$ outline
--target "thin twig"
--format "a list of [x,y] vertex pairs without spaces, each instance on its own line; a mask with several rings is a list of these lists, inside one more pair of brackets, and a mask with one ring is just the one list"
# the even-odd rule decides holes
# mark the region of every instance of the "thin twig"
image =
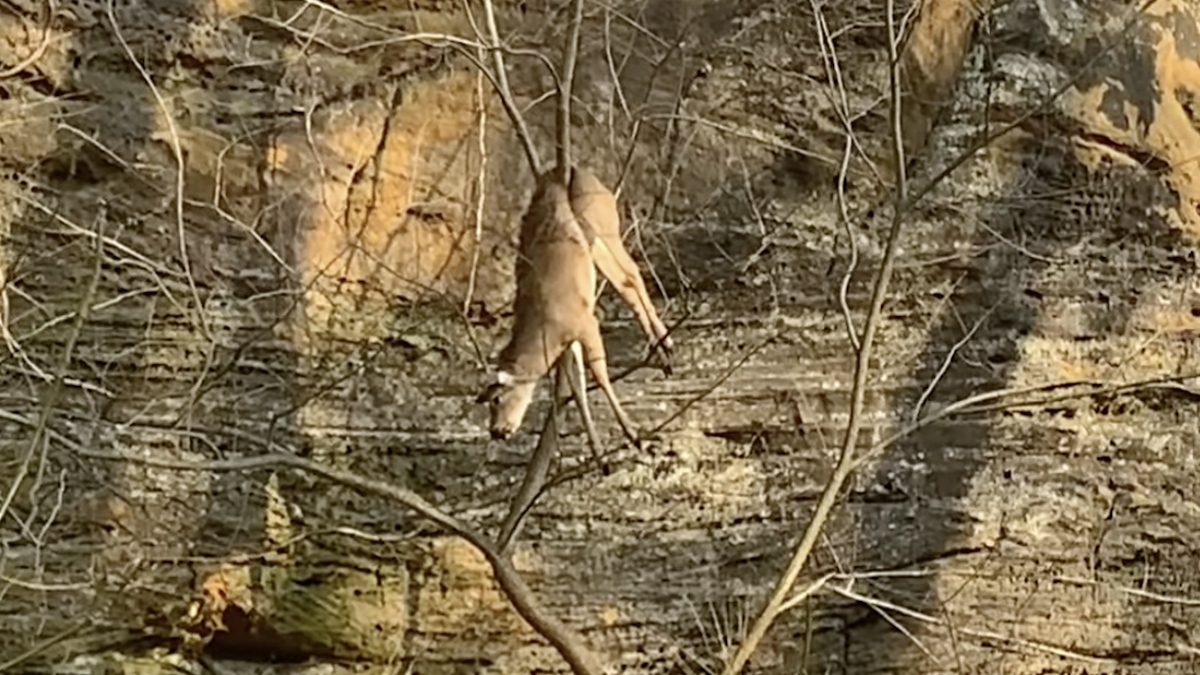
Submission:
[[28,473],[34,456],[45,456],[48,424],[62,394],[65,378],[74,355],[75,348],[90,314],[103,269],[104,226],[106,218],[106,206],[101,203],[95,226],[96,236],[93,241],[94,263],[91,278],[76,312],[75,323],[64,344],[54,378],[41,402],[36,424],[32,426],[33,434],[0,507],[0,522],[2,522]]
[[0,664],[0,673],[8,672],[43,653],[60,643],[70,638],[93,623],[92,619],[84,619],[76,622],[57,634],[35,645],[28,650]]
[[687,401],[671,415],[653,428],[645,435],[652,436],[660,432],[681,416],[695,404],[709,396],[744,365],[747,361],[776,339],[778,335],[772,334],[747,351],[744,355],[725,370],[709,387]]
[[[487,125],[488,119],[487,114],[488,102],[484,96],[483,81],[484,76],[481,70],[476,77],[476,96],[479,106],[477,121],[479,129],[477,142],[480,159],[476,183],[476,198],[474,235],[475,239],[466,294],[463,303],[463,316],[469,315],[476,285],[483,238],[483,221],[486,202],[487,168]],[[479,57],[482,63],[483,50],[479,49]]]
[[918,399],[914,407],[911,419],[914,423],[920,419],[920,413],[928,399],[949,368],[958,351],[970,341],[994,311],[999,303],[992,305],[974,324],[964,336],[951,347],[938,370]]
[[[385,482],[364,477],[352,472],[324,465],[287,452],[276,443],[269,454],[235,459],[200,462],[127,456],[122,454],[91,450],[57,432],[47,429],[47,436],[52,437],[77,456],[105,461],[125,462],[153,468],[181,471],[212,473],[239,472],[285,468],[295,469],[365,493],[375,495],[402,505],[453,534],[460,536],[480,552],[488,562],[499,585],[520,616],[552,644],[568,663],[576,675],[603,675],[604,671],[595,655],[586,645],[582,636],[547,612],[512,565],[485,536],[470,526],[447,514],[414,492]],[[0,417],[32,428],[35,423],[17,414],[0,409]]]
[[794,595],[781,605],[779,610],[781,613],[789,610],[804,601],[815,593],[823,588],[829,581],[837,576],[837,573],[827,573],[811,583],[798,593]]
[[[476,48],[483,43],[451,34],[423,32],[415,33],[400,32],[390,28],[364,21],[362,23],[392,36],[384,39],[356,42],[348,46],[342,47],[320,37],[314,32],[306,32],[292,27],[289,23],[279,21],[270,17],[254,14],[245,14],[245,18],[256,20],[272,27],[289,32],[298,39],[323,47],[340,55],[347,55],[397,44],[416,43],[427,46],[442,47],[446,46]],[[482,45],[489,50],[495,49],[510,55],[532,57],[545,65],[556,79],[551,61],[539,51],[527,49],[518,49],[502,46]]]
[[625,157],[622,163],[620,172],[613,188],[614,197],[618,199],[620,198],[624,181],[630,173],[635,156],[635,152],[642,127],[642,119],[639,118],[634,121],[632,130],[630,134],[629,146]]
[[34,63],[44,55],[52,40],[52,25],[57,12],[57,0],[48,0],[45,6],[45,15],[41,24],[42,38],[38,45],[27,57],[5,70],[0,70],[0,79],[7,78],[18,74]]
[[839,170],[837,187],[840,218],[843,224],[847,238],[850,251],[850,260],[839,284],[838,300],[849,339],[854,350],[859,350],[860,346],[857,331],[849,305],[848,296],[850,284],[859,264],[859,255],[858,244],[852,222],[849,217],[846,195],[846,181],[851,153],[853,140],[851,136],[847,135],[842,164]]
[[857,352],[848,423],[838,462],[822,494],[809,523],[785,571],[778,580],[771,597],[763,608],[752,627],[723,671],[723,675],[735,675],[741,671],[775,619],[808,559],[837,500],[842,487],[853,471],[855,450],[864,419],[863,413],[873,343],[883,315],[882,311],[894,265],[903,218],[902,206],[907,202],[907,180],[901,112],[901,64],[898,52],[899,36],[896,29],[894,11],[895,0],[887,0],[886,7],[888,27],[889,81],[891,101],[891,125],[893,160],[896,179],[892,222],[881,263],[874,281],[870,306]]
[[[613,59],[612,48],[611,23],[613,13],[610,8],[605,8],[604,33],[605,54],[610,80],[613,84],[615,98],[619,102],[621,109],[627,120],[631,117],[631,115],[617,68]],[[609,126],[611,135],[611,129],[615,115],[612,111],[612,105],[610,100]]]
[[107,0],[106,13],[114,33],[126,56],[135,67],[149,88],[166,123],[171,148],[176,163],[175,186],[175,216],[181,265],[195,304],[195,311],[201,331],[205,338],[215,344],[208,323],[207,315],[192,272],[188,249],[184,216],[185,184],[186,165],[178,132],[175,124],[173,112],[168,106],[149,73],[137,59],[122,33],[115,16],[114,0]]
[[765,145],[776,149],[788,151],[804,157],[818,161],[828,166],[838,166],[840,161],[832,157],[809,150],[783,141],[768,132],[750,127],[741,128],[697,116],[673,113],[658,113],[642,116],[643,120],[665,120],[671,122],[686,122],[706,126],[738,137]]
[[[821,6],[814,2],[813,7],[816,20],[823,61],[825,65],[827,78],[836,85],[836,90],[839,96],[837,101],[831,101],[855,150],[869,170],[874,179],[882,182],[883,178],[874,162],[853,131],[854,122],[869,113],[874,103],[856,115],[852,115],[840,64],[840,58],[837,51],[835,35],[829,31],[827,22]],[[913,3],[914,8],[921,3]]]
[[1106,584],[1097,580],[1062,576],[1053,578],[1053,582],[1105,588],[1113,591],[1162,603],[1193,607],[1200,607],[1200,598],[1194,598],[1183,596],[1173,596],[1152,592],[1130,587]]
[[[959,634],[986,640],[994,640],[1069,659],[1099,664],[1109,664],[1116,663],[1115,659],[1097,657],[1072,651],[1037,641],[1002,634],[996,632],[959,627],[955,630]],[[929,624],[946,627],[947,623],[943,620],[891,602],[862,595],[845,588],[840,588],[835,585],[828,585],[829,590],[851,600],[862,603],[874,609],[886,609]]]
[[[944,665],[924,643],[921,639],[889,613],[890,607],[886,607],[881,603],[863,603],[878,614],[898,631],[906,637],[914,644],[940,669],[944,669]],[[840,592],[840,589],[834,588],[835,592]]]
[[838,173],[837,194],[839,213],[847,238],[850,251],[850,260],[840,282],[838,299],[849,340],[856,351],[860,348],[858,334],[848,302],[849,286],[859,264],[858,243],[850,216],[846,192],[848,176],[853,149],[857,144],[850,115],[848,98],[841,72],[839,58],[833,41],[829,34],[823,11],[817,0],[811,0],[827,79],[836,84],[839,98],[835,103],[835,107],[843,123],[845,138],[842,160]]
[[12,585],[20,588],[42,592],[72,592],[85,591],[95,587],[94,581],[65,584],[47,584],[30,582],[7,576],[0,574],[0,582]]

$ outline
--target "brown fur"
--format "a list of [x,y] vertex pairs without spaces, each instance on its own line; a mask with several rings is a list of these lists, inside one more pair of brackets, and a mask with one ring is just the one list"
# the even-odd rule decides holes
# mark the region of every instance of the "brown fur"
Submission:
[[574,341],[580,344],[586,365],[608,399],[623,430],[634,441],[637,437],[615,394],[608,376],[605,349],[595,313],[596,268],[593,264],[593,244],[598,238],[581,225],[571,205],[569,186],[564,186],[553,170],[539,177],[535,192],[522,220],[517,267],[517,292],[514,309],[515,319],[511,339],[498,358],[498,382],[489,387],[479,399],[490,404],[490,430],[494,438],[508,438],[519,428],[537,385]]
[[[534,145],[508,89],[501,52],[494,53],[500,99],[514,121],[534,173],[539,176],[534,195],[521,223],[514,330],[499,358],[497,380],[478,399],[489,403],[491,436],[506,439],[518,430],[539,382],[553,367],[558,369],[557,395],[563,394],[568,384],[580,409],[593,451],[599,454],[599,443],[588,407],[582,372],[584,363],[605,394],[624,432],[637,444],[637,439],[609,381],[604,345],[595,314],[596,269],[612,283],[653,342],[662,348],[665,372],[671,371],[671,341],[650,300],[638,269],[621,242],[619,213],[613,193],[589,172],[572,167],[570,140],[570,110],[584,0],[575,0],[561,65],[556,116],[556,167],[543,173]],[[573,345],[583,359],[564,357],[565,350]],[[489,31],[498,43],[494,21],[488,4]],[[553,448],[552,444],[539,442],[539,454]]]
[[615,196],[595,175],[585,169],[575,168],[572,172],[569,190],[572,210],[588,237],[594,264],[612,285],[625,303],[634,313],[643,331],[650,339],[652,348],[656,345],[661,349],[666,373],[671,373],[673,343],[665,326],[660,319],[651,301],[637,265],[626,250],[621,238],[619,213]]

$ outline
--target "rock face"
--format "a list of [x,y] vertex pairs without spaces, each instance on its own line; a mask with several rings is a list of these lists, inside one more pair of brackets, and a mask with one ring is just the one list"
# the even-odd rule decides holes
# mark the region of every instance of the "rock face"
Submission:
[[[482,8],[442,2],[216,0],[115,2],[0,2],[0,220],[3,224],[4,405],[0,407],[0,670],[56,673],[196,669],[201,653],[227,671],[356,669],[441,673],[567,671],[562,658],[512,610],[478,551],[395,506],[296,472],[181,471],[160,466],[288,452],[404,486],[490,534],[503,518],[548,405],[539,400],[516,441],[489,443],[476,396],[509,325],[516,223],[533,184],[523,154],[489,84],[470,65],[477,51],[435,36],[473,36]],[[855,477],[808,572],[842,574],[777,621],[750,666],[769,673],[1193,673],[1200,643],[1200,379],[1200,284],[1200,9],[1185,0],[1125,3],[1017,0],[1000,5],[931,0],[914,13],[904,56],[904,127],[914,194],[874,362],[863,449],[915,419],[966,397],[1009,387],[1027,392],[921,428],[875,456]],[[549,611],[582,633],[605,662],[626,672],[718,672],[768,594],[831,471],[845,425],[854,358],[846,321],[860,328],[891,215],[885,6],[875,1],[823,4],[655,0],[610,8],[589,4],[577,84],[576,156],[621,191],[631,250],[676,337],[677,373],[637,370],[617,384],[628,412],[646,429],[667,423],[645,453],[616,449],[620,436],[599,396],[592,405],[615,451],[597,467],[572,423],[554,477],[514,545],[514,565]],[[564,25],[556,3],[501,3],[514,90],[548,158],[552,80],[525,48],[556,56]],[[609,291],[602,301],[612,371],[639,364],[644,340]]]

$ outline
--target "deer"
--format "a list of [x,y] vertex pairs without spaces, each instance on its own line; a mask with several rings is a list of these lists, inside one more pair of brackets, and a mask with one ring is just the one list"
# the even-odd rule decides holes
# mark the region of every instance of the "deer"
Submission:
[[[495,380],[478,399],[490,405],[490,433],[494,439],[508,439],[518,430],[538,384],[570,349],[578,362],[586,366],[608,400],[625,435],[636,445],[639,439],[613,388],[607,370],[607,357],[595,309],[596,268],[591,254],[594,239],[577,218],[570,201],[569,180],[564,182],[555,170],[541,175],[522,220],[517,267],[517,294],[514,304],[514,323],[510,340],[499,355]],[[586,394],[576,371],[566,379],[578,401]],[[583,402],[580,407],[594,450],[599,446]]]
[[[599,456],[599,443],[587,404],[582,372],[586,366],[605,395],[623,432],[636,447],[641,444],[612,386],[607,370],[607,357],[595,312],[597,270],[613,285],[655,347],[662,351],[665,372],[671,373],[673,344],[667,329],[657,315],[637,266],[622,243],[616,197],[593,173],[572,164],[570,146],[570,108],[582,13],[582,0],[575,0],[562,60],[562,72],[557,89],[555,167],[543,172],[535,147],[508,88],[501,49],[493,51],[497,88],[501,101],[517,129],[536,180],[534,193],[523,215],[519,234],[513,330],[509,341],[499,355],[495,377],[477,400],[489,404],[489,434],[495,439],[508,439],[517,432],[531,403],[538,383],[553,368],[558,367],[558,393],[562,394],[564,379],[579,407],[593,452]],[[489,15],[489,24],[496,42],[493,17]]]

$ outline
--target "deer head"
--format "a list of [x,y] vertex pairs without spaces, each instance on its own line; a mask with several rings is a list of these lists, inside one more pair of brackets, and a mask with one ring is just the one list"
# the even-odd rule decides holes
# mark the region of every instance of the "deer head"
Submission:
[[477,398],[477,403],[487,403],[489,408],[489,431],[493,439],[505,440],[511,437],[519,427],[532,400],[537,383],[536,379],[519,378],[509,372],[502,370],[497,372],[495,378]]

